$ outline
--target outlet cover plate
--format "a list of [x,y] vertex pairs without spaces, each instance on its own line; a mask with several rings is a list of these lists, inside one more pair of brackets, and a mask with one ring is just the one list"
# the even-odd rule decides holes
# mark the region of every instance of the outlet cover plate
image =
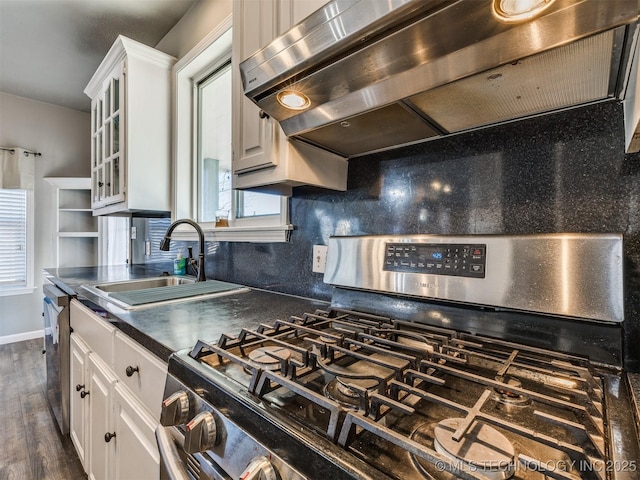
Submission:
[[312,271],[316,273],[324,273],[326,265],[327,255],[328,246],[324,245],[313,245],[313,264]]

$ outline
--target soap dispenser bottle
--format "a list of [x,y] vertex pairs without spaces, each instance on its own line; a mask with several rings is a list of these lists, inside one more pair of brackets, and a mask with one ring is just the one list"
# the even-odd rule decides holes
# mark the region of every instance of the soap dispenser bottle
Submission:
[[185,275],[186,271],[186,261],[182,253],[182,249],[179,249],[175,260],[174,261],[174,275]]

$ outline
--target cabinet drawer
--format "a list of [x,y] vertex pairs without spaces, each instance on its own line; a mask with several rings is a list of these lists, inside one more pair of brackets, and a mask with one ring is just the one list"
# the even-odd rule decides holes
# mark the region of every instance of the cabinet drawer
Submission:
[[73,300],[71,304],[70,313],[70,322],[74,332],[78,334],[86,343],[91,351],[96,353],[107,365],[113,365],[113,339],[115,327],[110,324],[101,318],[88,308],[77,300]]
[[117,376],[146,407],[156,420],[159,420],[163,393],[167,370],[167,365],[141,346],[119,331],[115,333],[114,352],[114,369]]

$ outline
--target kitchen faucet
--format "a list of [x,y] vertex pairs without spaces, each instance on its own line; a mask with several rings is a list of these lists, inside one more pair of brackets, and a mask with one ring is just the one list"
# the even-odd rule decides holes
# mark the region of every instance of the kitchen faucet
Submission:
[[171,236],[172,233],[177,226],[184,223],[188,224],[194,227],[198,233],[199,237],[199,241],[200,251],[197,263],[198,263],[197,282],[206,281],[205,272],[204,245],[204,234],[201,228],[197,223],[190,219],[179,219],[172,223],[169,227],[163,239],[160,244],[159,249],[163,251],[169,251]]

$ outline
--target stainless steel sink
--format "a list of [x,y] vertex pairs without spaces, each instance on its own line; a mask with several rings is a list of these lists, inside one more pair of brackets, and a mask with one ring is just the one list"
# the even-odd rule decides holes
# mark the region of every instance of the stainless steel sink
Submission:
[[250,290],[244,286],[215,280],[196,282],[195,277],[169,276],[162,276],[117,282],[111,282],[93,285],[82,285],[82,289],[125,310],[131,310],[150,307],[164,304],[188,301],[197,298],[205,298],[232,294]]
[[194,278],[174,276],[162,276],[158,277],[141,279],[118,282],[113,282],[95,285],[94,287],[99,290],[109,293],[114,292],[127,292],[152,288],[178,285],[196,283]]

